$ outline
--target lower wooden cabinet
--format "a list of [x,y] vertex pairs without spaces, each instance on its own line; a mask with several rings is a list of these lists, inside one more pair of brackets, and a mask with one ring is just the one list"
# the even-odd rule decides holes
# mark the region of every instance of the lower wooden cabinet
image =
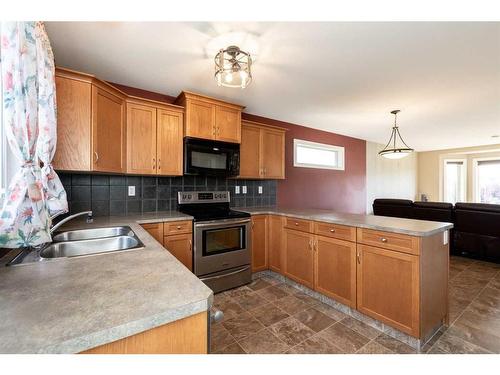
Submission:
[[258,215],[252,217],[252,259],[252,272],[256,272],[268,269],[268,239],[267,232],[268,215]]
[[415,337],[419,337],[419,257],[417,256],[370,246],[358,244],[357,250],[358,254],[357,275],[357,310],[390,325],[402,331]]
[[313,250],[313,245],[314,235],[304,232],[284,228],[284,238],[285,258],[284,273],[287,277],[312,289],[314,285],[314,273]]
[[192,236],[191,232],[186,234],[180,234],[168,236],[164,236],[164,247],[182,263],[190,270],[192,271],[192,263],[193,259],[192,250]]
[[283,231],[284,217],[275,215],[270,215],[268,219],[268,260],[269,268],[274,271],[280,273],[283,271],[284,260],[283,257]]
[[163,240],[164,234],[163,227],[164,229],[163,223],[149,223],[147,224],[142,224],[141,226],[151,235],[161,244],[163,245]]
[[356,307],[356,244],[352,242],[321,236],[316,236],[314,246],[315,250],[314,255],[314,290],[326,295],[344,304],[354,308]]

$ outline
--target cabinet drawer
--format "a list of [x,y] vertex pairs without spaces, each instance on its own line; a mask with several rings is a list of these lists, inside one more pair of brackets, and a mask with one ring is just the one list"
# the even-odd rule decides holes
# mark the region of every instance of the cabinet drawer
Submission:
[[285,228],[286,227],[292,229],[301,231],[306,232],[312,232],[312,222],[307,220],[292,218],[286,218]]
[[314,233],[320,235],[349,241],[354,242],[356,241],[356,228],[348,226],[328,223],[322,222],[314,222]]
[[164,225],[164,234],[165,236],[177,234],[187,233],[191,233],[192,231],[192,221],[177,221],[173,222],[165,222]]
[[357,242],[364,244],[397,251],[415,255],[419,255],[419,238],[412,236],[403,234],[380,231],[361,228],[357,228]]

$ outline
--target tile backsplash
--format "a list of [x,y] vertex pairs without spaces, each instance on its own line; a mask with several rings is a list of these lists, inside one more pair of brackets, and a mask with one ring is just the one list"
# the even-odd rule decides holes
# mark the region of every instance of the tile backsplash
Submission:
[[[69,204],[70,213],[74,213],[87,210],[92,210],[95,216],[121,215],[173,210],[177,209],[177,191],[229,190],[231,195],[231,207],[254,207],[275,205],[277,180],[239,180],[200,176],[163,177],[106,175],[83,174],[59,172],[59,176],[66,190]],[[128,186],[135,186],[135,196],[128,196]],[[240,186],[240,194],[235,194],[235,186]],[[246,186],[247,194],[242,194],[242,186]],[[262,186],[262,194],[258,193],[258,186]]]

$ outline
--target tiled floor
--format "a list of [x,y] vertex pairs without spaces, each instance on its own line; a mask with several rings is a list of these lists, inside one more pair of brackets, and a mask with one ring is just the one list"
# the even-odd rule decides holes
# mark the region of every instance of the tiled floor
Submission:
[[[373,354],[416,353],[415,349],[303,293],[298,290],[275,279],[264,276],[256,280],[252,284],[215,295],[214,306],[224,312],[225,316],[222,322],[212,325],[211,352],[220,354],[289,353],[352,353]],[[422,350],[423,353],[500,353],[500,265],[472,260],[459,257],[452,257],[450,263],[450,327],[441,329]]]

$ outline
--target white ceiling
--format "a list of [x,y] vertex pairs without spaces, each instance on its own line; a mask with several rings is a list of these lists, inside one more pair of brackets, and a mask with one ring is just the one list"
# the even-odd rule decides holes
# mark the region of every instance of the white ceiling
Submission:
[[[47,28],[58,65],[94,74],[103,79],[174,96],[184,89],[198,92],[247,105],[247,112],[380,143],[387,143],[393,121],[391,109],[402,109],[398,119],[403,137],[409,145],[419,151],[492,144],[500,142],[491,135],[500,134],[500,23],[381,23],[207,23],[47,22]],[[253,83],[244,90],[218,87],[214,79],[213,56],[207,56],[205,52],[212,39],[225,33],[242,31],[253,34],[258,43],[258,57],[253,67]]]

